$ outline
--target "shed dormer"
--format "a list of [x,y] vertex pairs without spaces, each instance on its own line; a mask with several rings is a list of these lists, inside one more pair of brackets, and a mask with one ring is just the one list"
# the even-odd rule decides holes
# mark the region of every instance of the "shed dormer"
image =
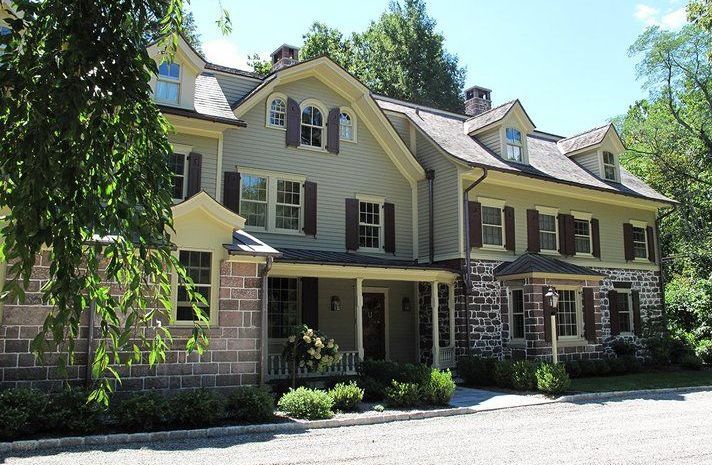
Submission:
[[620,182],[620,164],[619,157],[625,148],[614,126],[610,123],[561,140],[556,143],[562,153],[569,157],[594,175],[604,180],[614,182]]
[[154,100],[163,105],[195,110],[195,84],[197,76],[203,72],[206,62],[183,38],[179,37],[175,55],[171,58],[160,48],[158,43],[152,44],[148,49],[149,55],[156,61],[158,68],[158,75],[151,78],[150,84],[154,94]]
[[525,164],[529,163],[527,136],[534,130],[535,126],[518,100],[513,100],[472,117],[464,122],[464,132],[479,141],[483,145],[506,161]]

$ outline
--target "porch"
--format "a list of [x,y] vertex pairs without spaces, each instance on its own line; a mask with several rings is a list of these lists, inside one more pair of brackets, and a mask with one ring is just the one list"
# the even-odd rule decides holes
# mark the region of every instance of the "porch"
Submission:
[[380,359],[408,363],[428,361],[435,367],[447,368],[455,365],[455,299],[454,282],[457,275],[452,271],[400,260],[392,260],[332,252],[317,252],[319,261],[311,260],[314,255],[302,250],[294,252],[282,249],[283,257],[275,261],[267,281],[267,322],[265,330],[266,349],[263,353],[263,380],[271,380],[289,378],[289,366],[280,353],[292,326],[302,323],[319,330],[337,343],[342,356],[341,361],[322,373],[309,373],[303,368],[299,373],[301,377],[314,377],[356,374],[358,362],[367,359]]

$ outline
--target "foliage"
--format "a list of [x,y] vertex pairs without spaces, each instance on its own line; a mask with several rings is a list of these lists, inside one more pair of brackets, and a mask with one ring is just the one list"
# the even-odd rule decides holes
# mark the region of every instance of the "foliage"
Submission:
[[357,410],[359,405],[363,399],[364,395],[364,390],[359,387],[356,382],[352,381],[348,383],[338,383],[326,393],[333,399],[333,407],[335,410],[346,411],[352,411]]
[[255,53],[248,56],[247,64],[252,68],[254,72],[263,76],[269,74],[271,71],[272,66],[270,62],[261,58],[259,54]]
[[680,364],[683,368],[691,370],[701,370],[703,367],[703,360],[696,355],[692,354],[686,354],[681,360]]
[[548,394],[558,394],[564,392],[569,388],[571,382],[563,364],[559,364],[541,363],[536,371],[537,386],[538,390]]
[[45,414],[45,428],[49,431],[59,431],[72,434],[81,434],[96,433],[101,427],[105,410],[103,406],[94,402],[88,402],[88,393],[84,391],[75,389],[66,389],[60,392],[48,395],[48,402]]
[[622,358],[617,357],[606,360],[610,369],[610,375],[619,375],[627,373],[627,366],[625,360]]
[[415,383],[401,382],[393,380],[390,387],[386,391],[386,400],[389,406],[397,408],[410,408],[418,405],[421,401],[421,386]]
[[259,423],[266,422],[272,419],[274,415],[274,400],[270,394],[264,389],[256,387],[245,386],[234,389],[227,397],[225,401],[225,415],[226,419],[242,422],[253,423]]
[[[149,79],[158,69],[146,50],[150,34],[163,37],[160,44],[170,56],[182,27],[181,0],[118,0],[110,2],[79,2],[15,0],[18,16],[7,21],[11,33],[0,36],[0,82],[4,83],[0,92],[0,204],[8,207],[1,232],[5,242],[0,246],[0,259],[9,263],[5,292],[22,300],[36,257],[43,249],[50,259],[49,275],[41,290],[43,300],[56,308],[45,320],[31,347],[42,363],[46,352],[59,352],[60,369],[73,362],[80,324],[92,301],[98,322],[92,376],[101,383],[92,398],[107,402],[111,384],[105,375],[120,378],[115,366],[140,361],[146,352],[149,365],[163,361],[171,338],[166,324],[147,332],[142,329],[157,320],[168,322],[171,317],[171,272],[186,280],[185,272],[173,254],[168,232],[172,227],[171,174],[166,160],[171,150],[166,135],[170,127],[153,102]],[[205,317],[195,305],[197,321],[185,347],[190,351],[205,346]],[[188,280],[188,295],[193,303],[202,299],[193,293],[192,281]]]
[[30,436],[36,434],[41,431],[46,427],[45,417],[47,405],[47,399],[44,393],[40,391],[28,389],[7,389],[0,392],[0,434],[0,439],[5,441],[17,438]]
[[565,368],[570,378],[577,378],[583,376],[583,371],[579,360],[570,360],[565,363]]
[[455,392],[456,386],[452,378],[452,374],[449,370],[441,371],[437,369],[431,369],[430,378],[428,382],[421,386],[421,396],[422,400],[425,404],[437,406],[447,406]]
[[493,376],[493,380],[496,386],[503,388],[513,388],[512,380],[513,366],[513,362],[510,360],[504,360],[500,361],[496,361],[494,365]]
[[635,373],[641,370],[641,362],[636,356],[632,355],[626,355],[620,358],[622,359],[625,365],[627,373]]
[[366,398],[370,400],[380,400],[385,397],[387,389],[391,387],[391,382],[394,380],[403,383],[412,383],[418,385],[424,385],[430,380],[430,368],[423,364],[411,364],[407,363],[403,364],[391,361],[379,360],[365,360],[359,364],[358,369],[359,378],[358,383],[365,391]]
[[342,66],[376,93],[384,94],[396,98],[453,111],[462,111],[462,98],[465,70],[459,66],[458,57],[444,50],[445,37],[435,30],[436,23],[427,13],[424,0],[390,1],[388,9],[362,33],[354,33],[347,39],[339,31],[319,22],[314,23],[304,37],[304,45],[301,51],[301,59],[307,59],[322,55],[327,55]]
[[601,378],[580,378],[572,381],[571,391],[595,392],[626,391],[632,390],[666,388],[698,386],[707,386],[712,385],[712,370],[693,371],[686,370],[682,371],[656,371]]
[[169,400],[170,421],[174,425],[194,428],[208,426],[215,424],[224,417],[224,413],[225,405],[217,395],[210,391],[203,389],[197,389],[198,390],[182,391],[177,394]]
[[290,369],[292,373],[293,387],[296,387],[297,367],[301,368],[305,367],[309,371],[313,371],[322,372],[333,364],[339,362],[341,357],[338,351],[339,346],[335,343],[334,339],[330,339],[319,331],[309,328],[305,325],[294,327],[283,347],[283,357],[290,362]]
[[511,375],[511,384],[514,389],[526,391],[535,390],[537,385],[536,376],[536,371],[538,363],[526,360],[520,360],[513,363]]
[[496,359],[492,358],[485,358],[474,356],[466,356],[458,359],[457,364],[457,371],[459,375],[463,380],[466,385],[473,386],[490,386],[494,384],[493,375]]
[[120,430],[125,431],[152,431],[164,427],[170,419],[169,404],[165,396],[155,391],[151,391],[134,395],[118,403],[113,409],[113,415]]
[[697,338],[712,338],[712,277],[694,277],[688,274],[675,276],[666,286],[665,293],[669,327],[673,333],[688,333],[693,335]]
[[280,398],[278,405],[279,409],[296,418],[311,420],[325,419],[333,417],[332,409],[334,402],[332,398],[325,392],[320,390],[311,389],[303,387],[298,388],[290,391]]
[[704,29],[708,31],[712,30],[712,0],[691,0],[687,6],[688,18],[689,21],[695,23]]
[[617,338],[611,345],[611,347],[616,356],[621,357],[629,355],[637,355],[637,348],[634,343],[622,338]]
[[702,359],[704,363],[708,365],[712,365],[712,338],[707,340],[699,341],[695,349],[696,355]]

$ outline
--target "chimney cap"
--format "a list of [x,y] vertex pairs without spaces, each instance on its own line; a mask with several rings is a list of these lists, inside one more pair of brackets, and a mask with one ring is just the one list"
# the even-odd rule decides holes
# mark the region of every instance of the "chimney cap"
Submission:
[[470,87],[464,90],[467,90],[465,91],[472,90],[481,90],[487,92],[492,92],[492,90],[481,86],[474,85]]
[[284,49],[292,49],[296,52],[298,53],[300,49],[300,47],[295,46],[284,43],[275,49],[270,55],[270,57],[274,57],[276,55],[281,51]]

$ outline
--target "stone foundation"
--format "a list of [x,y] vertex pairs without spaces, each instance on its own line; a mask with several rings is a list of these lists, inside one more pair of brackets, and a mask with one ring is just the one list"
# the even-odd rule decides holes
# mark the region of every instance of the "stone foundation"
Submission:
[[[432,320],[431,289],[431,283],[427,282],[420,282],[418,291],[419,299],[419,336],[420,362],[431,365],[433,360],[432,347],[433,343],[432,338]],[[439,284],[438,289],[438,297],[439,301],[438,316],[439,342],[439,347],[448,347],[450,343],[450,336],[449,309],[448,305],[449,293],[448,285],[444,284]]]

